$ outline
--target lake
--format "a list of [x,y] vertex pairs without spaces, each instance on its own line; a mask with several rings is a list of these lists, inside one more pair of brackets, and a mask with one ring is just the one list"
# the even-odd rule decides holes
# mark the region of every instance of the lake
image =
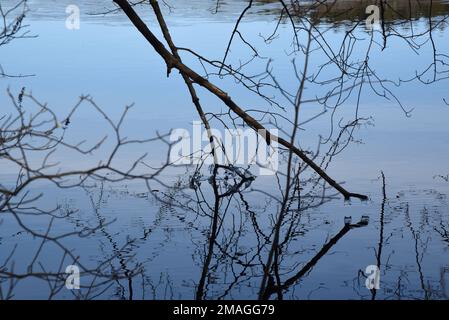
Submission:
[[[12,299],[197,299],[200,287],[202,299],[257,299],[264,272],[262,266],[269,254],[274,222],[281,205],[276,199],[283,196],[280,185],[284,176],[258,176],[241,191],[232,194],[221,203],[220,227],[211,252],[211,216],[216,199],[210,183],[211,172],[205,167],[200,178],[193,176],[193,167],[178,167],[164,170],[150,188],[142,181],[129,179],[114,183],[94,180],[75,188],[60,188],[43,180],[31,184],[17,196],[43,195],[27,207],[18,209],[19,221],[9,208],[0,208],[0,292],[5,296],[12,285]],[[449,108],[445,66],[441,65],[441,81],[425,84],[425,79],[391,85],[401,104],[365,89],[359,103],[355,94],[334,111],[331,107],[321,115],[321,106],[312,102],[301,107],[301,126],[296,140],[303,150],[314,152],[327,137],[332,137],[321,148],[324,155],[338,135],[336,130],[355,114],[363,120],[350,136],[347,146],[328,160],[327,173],[352,191],[368,195],[369,201],[345,200],[336,192],[327,188],[325,197],[320,197],[322,182],[311,181],[308,171],[304,173],[304,193],[297,210],[292,210],[282,225],[284,238],[277,274],[288,284],[282,290],[282,299],[449,299],[449,181]],[[46,102],[62,120],[82,95],[89,95],[114,121],[119,119],[125,106],[133,104],[123,128],[123,136],[147,139],[180,128],[191,132],[193,123],[200,120],[181,76],[174,70],[168,78],[164,62],[137,31],[122,12],[115,12],[111,1],[51,1],[29,0],[26,21],[31,38],[15,40],[0,49],[0,64],[7,73],[25,77],[0,77],[1,118],[12,111],[8,89],[17,97],[23,88],[41,102]],[[249,2],[236,1],[175,0],[171,9],[163,7],[173,39],[178,47],[190,48],[213,60],[221,61],[236,21]],[[240,30],[258,49],[258,58],[242,68],[247,74],[257,75],[266,71],[269,62],[275,79],[288,91],[296,92],[298,83],[293,65],[291,24],[286,17],[277,26],[282,7],[277,1],[257,1],[240,24]],[[114,133],[98,113],[87,106],[77,111],[65,133],[70,142],[87,140],[90,145],[108,135],[106,147],[84,155],[61,151],[53,155],[59,169],[88,168],[102,159],[114,142]],[[393,34],[384,50],[379,46],[372,50],[369,60],[380,78],[395,81],[416,77],[416,70],[425,70],[433,58],[430,41],[415,43],[420,55]],[[407,1],[390,1],[385,18],[388,27],[396,27],[403,32],[418,34],[427,28],[430,20],[439,21],[449,14],[449,1],[422,1],[411,9]],[[340,1],[330,12],[311,11],[311,16],[318,15],[317,32],[325,32],[328,47],[338,52],[340,44],[356,21],[363,21],[368,1]],[[39,238],[27,229],[56,237],[60,234],[71,234],[59,240],[84,269],[122,275],[118,277],[96,276],[93,271],[81,276],[81,290],[67,290],[59,274],[71,260],[57,244]],[[272,105],[230,77],[210,74],[210,79],[230,94],[234,100],[260,118],[259,110],[272,110]],[[120,153],[114,163],[120,168],[127,168],[144,153],[148,153],[142,172],[161,165],[166,159],[167,145],[158,141],[147,145],[134,145]],[[201,103],[210,115],[212,127],[222,130],[232,124],[225,105],[203,88],[199,88]],[[268,87],[263,91],[288,109],[279,108],[279,126],[288,130],[293,113],[287,99],[274,88]],[[253,58],[253,52],[244,42],[236,40],[226,61],[235,67]],[[445,21],[432,31],[433,42],[442,56],[449,52],[449,30]],[[4,159],[0,163],[1,186],[14,184],[20,172]],[[80,30],[66,29],[66,6],[76,4],[81,9]],[[380,268],[380,289],[366,289],[366,268],[373,265]],[[150,7],[146,5],[137,9],[157,36],[162,37]],[[308,67],[316,77],[328,57],[317,52]],[[308,86],[302,98],[312,100],[325,90],[325,82]],[[183,61],[203,75],[203,66],[194,56],[182,51]],[[370,34],[362,24],[353,30],[354,38],[370,40]],[[361,45],[346,48],[356,57],[363,57],[365,45],[361,39]],[[37,208],[63,218],[29,213]],[[7,8],[17,1],[5,0],[1,4]],[[275,28],[277,33],[272,41],[265,41]],[[211,115],[225,114],[223,123]],[[231,172],[227,172],[219,183],[225,184]],[[49,289],[49,283],[58,284],[58,290]],[[192,181],[202,182],[192,189]],[[401,24],[405,16],[412,21]],[[13,277],[29,273],[36,276]]]

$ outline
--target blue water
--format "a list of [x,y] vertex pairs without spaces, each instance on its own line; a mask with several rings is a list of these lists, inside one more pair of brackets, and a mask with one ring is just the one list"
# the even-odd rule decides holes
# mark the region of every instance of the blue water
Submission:
[[[395,102],[381,99],[368,91],[364,94],[359,110],[360,116],[372,117],[372,125],[356,129],[355,138],[363,143],[353,143],[331,163],[327,173],[339,181],[346,181],[345,188],[370,195],[369,202],[333,200],[316,208],[304,211],[299,222],[301,233],[290,242],[283,263],[282,275],[288,278],[318,252],[323,245],[343,227],[343,218],[350,215],[356,223],[364,214],[371,218],[368,226],[352,230],[331,249],[303,279],[285,292],[285,299],[370,299],[371,295],[358,271],[376,262],[379,239],[382,198],[381,170],[385,172],[387,196],[384,208],[384,238],[381,268],[381,288],[377,294],[377,299],[448,299],[447,273],[449,268],[448,241],[440,233],[449,223],[447,198],[449,183],[435,176],[449,174],[449,108],[442,99],[449,98],[446,81],[430,85],[410,83],[395,89],[405,107],[414,110],[408,118]],[[109,116],[117,120],[126,105],[135,103],[125,125],[126,135],[147,138],[174,128],[191,129],[191,125],[198,117],[181,77],[174,71],[168,79],[164,63],[122,15],[92,16],[110,3],[84,2],[79,4],[83,12],[80,30],[66,30],[65,25],[65,2],[54,2],[46,7],[37,1],[31,1],[28,21],[31,39],[20,39],[1,49],[0,63],[11,74],[34,75],[27,78],[0,78],[0,104],[10,111],[6,88],[18,95],[22,87],[64,116],[82,94],[90,94]],[[164,204],[156,200],[141,182],[122,182],[118,184],[107,184],[100,199],[100,184],[88,189],[60,189],[44,183],[31,185],[28,190],[33,194],[44,193],[37,203],[40,208],[75,211],[70,219],[55,222],[52,233],[64,233],[87,225],[94,226],[104,219],[112,223],[83,238],[74,237],[62,240],[84,265],[92,267],[112,256],[111,266],[122,271],[142,268],[142,272],[131,279],[112,281],[110,287],[100,286],[96,290],[75,292],[63,289],[57,293],[56,298],[70,299],[75,297],[109,299],[193,299],[200,275],[210,221],[205,217],[177,207],[175,203]],[[190,6],[184,2],[167,18],[177,46],[193,48],[205,56],[221,60],[240,5],[230,6],[224,15],[211,14],[212,5],[197,1]],[[249,269],[232,285],[242,267],[218,253],[208,278],[206,299],[256,298],[261,279],[260,268]],[[268,33],[277,22],[272,15],[253,15],[240,26],[261,48],[261,56],[271,57],[279,80],[288,90],[296,88],[291,58],[283,48],[289,48],[288,24],[281,24],[280,38],[270,45],[264,44],[258,33]],[[385,51],[375,50],[371,58],[376,69],[386,78],[410,77],[427,63],[431,53],[427,44],[417,56],[399,40],[392,39]],[[0,267],[17,244],[13,259],[16,272],[24,272],[41,241],[22,231],[12,216],[2,211],[0,223]],[[256,243],[248,214],[240,211],[238,204],[233,202],[223,228],[222,240],[232,236],[236,220],[247,227],[235,245],[237,251],[251,255]],[[110,132],[94,113],[85,108],[80,110],[68,131],[72,140],[99,139]],[[251,208],[256,211],[264,230],[270,230],[270,217],[278,208],[266,195],[248,190],[246,196]],[[303,148],[315,148],[319,136],[329,134],[329,114],[304,126],[297,139]],[[42,279],[24,278],[14,288],[14,298],[48,299],[48,286]],[[218,82],[243,106],[267,108],[262,99],[254,97],[231,80],[214,77],[213,81]],[[125,167],[142,153],[149,152],[148,163],[157,164],[165,159],[165,146],[155,143],[147,149],[133,148],[119,156],[119,165]],[[102,156],[102,151],[81,159],[68,154],[55,154],[64,169],[97,162]],[[51,270],[59,267],[61,252],[49,243],[38,258]],[[258,177],[251,187],[279,196],[274,177]],[[202,103],[209,112],[220,112],[225,108],[217,99],[200,89]],[[433,33],[440,52],[449,52],[448,30]],[[48,217],[30,217],[26,221],[33,229],[45,232],[49,222]],[[241,44],[236,44],[229,59],[233,64],[251,55]],[[179,179],[186,184],[188,175],[179,170],[162,175],[168,185]],[[334,118],[351,117],[355,109],[355,101],[351,98]],[[3,181],[12,181],[15,171],[0,161],[0,174]],[[345,31],[340,29],[329,35],[329,46],[337,46]],[[316,105],[305,105],[301,116],[306,120],[316,113]],[[262,60],[249,66],[247,72],[264,71],[267,61]],[[200,71],[201,65],[187,54],[184,61]],[[145,13],[150,28],[156,28],[153,18]],[[10,284],[0,279],[0,288],[5,292]],[[181,201],[184,193],[175,191],[172,197]],[[157,184],[158,194],[171,193]],[[307,98],[314,98],[317,88],[309,91]],[[80,280],[87,286],[93,278],[87,277]],[[357,30],[358,36],[369,37],[364,30]],[[417,21],[416,29],[424,28],[424,21]],[[318,56],[311,64],[318,65],[323,58]],[[137,239],[118,252],[131,239]],[[206,190],[206,197],[212,197],[211,190]]]

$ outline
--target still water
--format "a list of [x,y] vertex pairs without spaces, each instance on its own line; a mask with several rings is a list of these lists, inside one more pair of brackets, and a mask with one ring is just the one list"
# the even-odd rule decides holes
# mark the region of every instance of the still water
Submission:
[[[449,174],[449,108],[442,99],[449,99],[448,82],[443,81],[428,85],[412,81],[395,89],[407,111],[412,110],[409,116],[393,101],[382,100],[370,93],[365,94],[357,112],[370,119],[370,124],[357,129],[354,142],[334,159],[328,169],[329,174],[352,190],[369,195],[371,200],[346,202],[339,197],[303,211],[283,255],[281,275],[286,279],[293,277],[318,254],[320,258],[283,293],[283,299],[445,299],[449,296],[449,182],[439,176]],[[121,13],[104,13],[114,9],[110,1],[78,1],[82,14],[80,31],[65,28],[66,6],[77,1],[35,1],[30,1],[27,21],[32,38],[18,40],[0,49],[2,67],[10,73],[33,76],[0,79],[0,104],[8,106],[7,88],[16,93],[24,87],[63,115],[74,105],[81,94],[90,94],[111,117],[119,117],[124,106],[135,103],[126,123],[126,134],[147,138],[174,128],[191,129],[193,121],[199,120],[181,77],[174,73],[167,79],[165,65]],[[63,288],[52,298],[143,299],[194,299],[206,257],[210,219],[178,204],[185,199],[185,192],[179,188],[164,189],[160,186],[152,193],[138,182],[115,184],[91,184],[85,188],[63,189],[44,183],[30,185],[29,192],[42,195],[37,204],[43,210],[57,207],[60,212],[72,212],[69,219],[54,222],[53,231],[58,234],[89,226],[101,225],[99,229],[86,236],[62,239],[87,268],[106,260],[110,269],[121,271],[126,276],[90,290],[72,291]],[[269,230],[278,206],[267,194],[279,194],[274,177],[258,177],[244,195],[248,207],[233,201],[205,279],[204,299],[256,299],[261,281],[258,240],[251,225],[256,215],[261,230]],[[217,7],[216,1],[188,1],[176,0],[171,11],[164,9],[175,42],[180,47],[190,47],[205,56],[221,59],[238,16],[247,3],[235,0],[223,2]],[[6,215],[0,219],[0,265],[23,274],[42,242],[22,230],[14,219]],[[392,40],[384,52],[374,52],[371,58],[384,76],[394,79],[411,76],[432,57],[425,47],[421,55],[416,55],[401,42]],[[287,87],[296,85],[288,49],[291,38],[285,35],[291,26],[283,22],[275,44],[262,47],[261,55],[269,56],[274,62],[279,80]],[[242,30],[253,35],[255,43],[276,26],[280,8],[275,1],[259,1],[241,25]],[[321,21],[320,27],[332,29],[328,45],[338,44],[351,24],[348,19],[363,17],[364,2],[341,1],[334,14]],[[83,108],[72,122],[71,138],[80,140],[102,136],[107,130],[103,123]],[[31,277],[20,280],[14,288],[13,298],[47,299],[49,290],[45,279]],[[300,133],[302,146],[312,148],[320,135],[327,136],[330,118],[323,118],[304,125],[304,131]],[[151,165],[160,164],[165,156],[163,146],[155,144],[150,150],[132,149],[119,157],[124,166],[144,152],[149,152]],[[42,269],[58,271],[62,260],[59,250],[50,243],[39,255]],[[248,92],[231,81],[224,80],[223,86],[240,104],[250,106],[260,104]],[[366,288],[363,273],[368,265],[380,265],[380,288],[375,294]],[[351,229],[329,247],[325,245],[344,228],[344,217],[350,217],[355,224],[364,216],[369,216],[369,225]],[[180,168],[161,177],[168,185],[189,185],[189,175]],[[449,53],[449,33],[443,25],[432,34],[439,50]],[[413,9],[413,27],[422,31],[429,16],[425,6]],[[216,99],[200,90],[202,103],[208,111],[218,113],[224,108]],[[59,154],[62,168],[70,168],[96,159],[81,160],[66,154]],[[31,215],[27,222],[30,227],[44,233],[49,219]],[[436,0],[432,17],[436,18],[449,14],[449,2]],[[143,7],[139,9],[151,29],[157,27],[149,8]],[[230,59],[235,63],[248,53],[237,44]],[[0,163],[0,175],[5,182],[14,179],[14,173]],[[348,116],[354,109],[354,101],[350,101],[338,117]],[[361,6],[354,15],[342,16],[348,7]],[[264,70],[267,61],[252,65],[250,71]],[[185,61],[200,70],[201,66],[194,58],[186,56]],[[305,118],[314,115],[313,105],[302,110]],[[401,12],[406,1],[393,1],[397,12]],[[4,292],[8,287],[8,277],[1,277],[0,286]],[[95,279],[87,275],[80,283],[86,286]],[[359,28],[357,35],[366,37],[366,30]],[[205,197],[213,197],[211,190],[205,190]],[[401,18],[391,13],[390,22]],[[13,259],[7,259],[16,245]],[[381,175],[382,170],[387,184],[383,185]]]

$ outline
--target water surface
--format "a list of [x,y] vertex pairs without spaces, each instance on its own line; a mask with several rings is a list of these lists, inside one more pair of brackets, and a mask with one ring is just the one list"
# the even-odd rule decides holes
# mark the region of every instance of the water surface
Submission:
[[[284,299],[373,299],[373,293],[366,289],[362,273],[368,265],[381,265],[381,289],[376,292],[375,299],[447,299],[449,260],[448,182],[436,176],[449,174],[449,108],[442,99],[449,98],[446,81],[429,85],[415,82],[405,84],[396,90],[406,108],[413,109],[409,117],[392,101],[385,101],[367,92],[359,108],[360,115],[371,117],[371,124],[356,130],[355,139],[363,143],[353,143],[333,160],[327,172],[347,187],[370,196],[367,202],[345,202],[339,198],[302,212],[284,255],[282,277],[292,277],[344,228],[344,217],[351,216],[354,224],[367,215],[370,220],[367,226],[351,229],[318,260],[314,267],[285,291]],[[198,119],[180,75],[174,73],[168,78],[162,61],[120,13],[98,15],[114,8],[109,1],[78,1],[82,12],[81,30],[72,31],[65,28],[65,6],[77,1],[36,1],[29,1],[29,30],[36,38],[19,40],[1,49],[1,64],[10,73],[35,75],[31,77],[0,79],[0,92],[8,88],[17,93],[24,87],[63,115],[75,104],[79,95],[88,93],[113,117],[118,117],[126,104],[135,103],[126,125],[128,135],[149,137],[172,128],[189,128]],[[38,202],[39,207],[75,212],[70,219],[56,223],[54,232],[62,232],[86,225],[102,225],[96,232],[85,237],[63,240],[85,265],[92,266],[111,257],[111,268],[125,272],[130,277],[112,282],[111,286],[80,295],[85,298],[118,299],[194,299],[207,251],[206,247],[210,222],[206,216],[180,208],[174,200],[183,200],[185,193],[194,196],[193,190],[161,189],[155,192],[165,202],[159,202],[141,183],[127,182],[61,190],[48,184],[32,185],[29,192],[45,194]],[[251,211],[236,202],[231,203],[220,241],[229,248],[217,249],[207,277],[205,299],[256,299],[260,283],[260,268],[252,266],[258,240],[251,224],[253,215],[257,216],[264,231],[270,230],[270,219],[278,210],[277,204],[262,194],[251,190],[260,189],[273,194],[279,194],[274,177],[258,177],[244,195]],[[225,1],[217,8],[216,1],[197,0],[193,1],[177,1],[171,13],[165,9],[175,42],[181,47],[190,47],[209,57],[221,59],[236,19],[246,4],[240,1]],[[256,34],[270,32],[276,24],[280,8],[274,1],[256,1],[257,5],[240,26],[262,46],[261,54],[273,58],[279,79],[288,87],[296,85],[288,52],[278,48],[288,48],[292,37],[284,36],[291,26],[286,22],[281,24],[280,35],[274,44],[263,46]],[[408,77],[428,62],[430,52],[424,48],[422,55],[416,55],[400,41],[392,39],[387,50],[374,52],[371,59],[386,78]],[[23,273],[40,242],[23,232],[12,217],[4,217],[0,226],[0,267],[15,245],[14,266]],[[351,22],[363,16],[364,1],[339,1],[332,15],[326,16],[320,24],[324,29],[333,28],[329,43],[336,46]],[[81,139],[101,136],[104,123],[87,111],[81,110],[70,129],[71,137]],[[14,291],[14,298],[47,299],[49,290],[44,280],[31,278],[19,282]],[[319,135],[327,136],[330,118],[324,117],[308,124],[300,134],[302,147],[315,147]],[[259,107],[262,102],[226,78],[222,84],[242,105]],[[151,150],[134,149],[120,156],[123,166],[143,152],[149,152],[151,164],[160,163],[165,157],[163,146],[155,144]],[[421,6],[412,7],[413,27],[422,31],[428,24],[429,3],[423,0]],[[40,258],[47,269],[58,268],[61,258],[57,249],[49,245]],[[440,52],[449,52],[448,31],[443,23],[433,34]],[[189,185],[189,176],[180,169],[162,176],[170,184]],[[220,112],[224,107],[215,99],[201,90],[203,105],[211,112]],[[404,1],[390,1],[397,12],[387,16],[390,24],[401,20],[400,13],[408,12]],[[435,1],[431,17],[437,18],[449,13],[448,1]],[[48,225],[48,219],[30,216],[29,224],[42,232]],[[69,168],[81,164],[79,159],[61,153],[62,167]],[[249,53],[237,44],[230,58],[235,63]],[[14,173],[0,164],[2,181],[14,179]],[[140,9],[151,28],[157,27],[147,7]],[[355,101],[349,101],[337,118],[352,114]],[[73,299],[78,293],[63,289],[55,297]],[[251,65],[249,71],[265,70],[266,60]],[[186,54],[186,61],[201,70],[197,60]],[[315,113],[312,105],[303,110],[305,119]],[[382,191],[381,170],[386,175],[385,198]],[[10,103],[6,94],[1,94],[0,103],[7,107]],[[205,197],[212,199],[213,195],[204,182]],[[367,38],[366,30],[360,28],[356,34]],[[0,285],[4,291],[9,285],[4,281]],[[317,93],[308,91],[311,98]]]

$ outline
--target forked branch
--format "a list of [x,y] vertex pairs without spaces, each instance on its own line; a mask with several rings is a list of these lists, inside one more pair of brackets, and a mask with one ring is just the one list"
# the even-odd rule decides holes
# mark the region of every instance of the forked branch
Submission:
[[[277,142],[281,145],[290,150],[309,166],[330,185],[342,194],[346,199],[357,198],[364,200],[369,198],[364,195],[349,192],[333,179],[318,165],[296,146],[284,139],[275,135],[269,133],[265,127],[243,110],[228,94],[184,64],[176,55],[169,51],[159,39],[152,32],[136,12],[131,4],[126,0],[113,0],[123,11],[138,30],[145,38],[159,55],[163,58],[167,66],[169,74],[173,68],[178,70],[183,77],[188,77],[192,82],[197,84],[204,88],[217,97],[231,110],[241,118],[247,125],[253,129],[260,135],[269,142]],[[161,15],[160,11],[156,11],[159,20],[164,19]]]

